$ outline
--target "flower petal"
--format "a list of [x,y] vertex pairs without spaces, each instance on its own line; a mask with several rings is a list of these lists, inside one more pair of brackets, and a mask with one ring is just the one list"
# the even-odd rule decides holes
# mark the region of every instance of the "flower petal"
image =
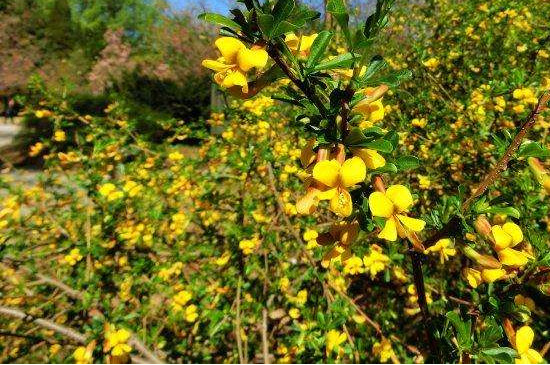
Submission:
[[348,191],[344,189],[338,189],[338,192],[334,195],[330,201],[330,210],[340,216],[344,217],[348,217],[352,212],[352,202],[351,197]]
[[506,248],[499,251],[498,252],[499,261],[504,265],[514,267],[521,267],[525,265],[529,260],[528,256],[524,253],[520,251],[510,248]]
[[522,326],[516,333],[515,347],[519,354],[521,355],[527,352],[530,348],[533,342],[534,337],[534,333],[530,326]]
[[222,55],[228,63],[234,63],[236,62],[238,51],[246,47],[241,41],[235,38],[229,37],[221,37],[216,40],[215,43],[216,46],[219,50]]
[[386,195],[393,203],[397,208],[397,212],[403,212],[407,210],[413,203],[413,199],[411,194],[409,190],[406,186],[400,185],[391,185],[387,190]]
[[505,232],[512,237],[512,241],[511,245],[512,247],[523,241],[523,234],[521,228],[516,224],[512,222],[506,222],[502,227],[503,231]]
[[393,217],[390,217],[386,222],[386,223],[382,231],[378,234],[378,238],[385,239],[389,241],[396,241],[397,239],[397,230],[396,223]]
[[229,71],[221,83],[221,86],[225,88],[229,88],[235,86],[241,86],[244,93],[248,92],[248,84],[246,76],[241,72],[239,71]]
[[249,49],[243,48],[238,51],[237,58],[237,62],[240,69],[246,72],[255,67],[255,68],[260,69],[266,66],[268,60],[268,56],[267,52],[263,49]]
[[218,72],[223,71],[230,69],[234,65],[229,65],[219,61],[207,59],[202,61],[202,66],[204,67]]
[[373,192],[369,197],[369,207],[373,216],[380,217],[389,218],[393,213],[394,207],[392,202],[388,199],[384,193],[378,192]]
[[376,169],[385,166],[386,162],[384,157],[375,150],[367,149],[353,149],[353,153],[357,156],[361,158],[369,169]]
[[336,187],[338,183],[339,179],[341,165],[335,160],[324,160],[319,162],[314,166],[312,176],[318,181],[330,187]]
[[530,364],[539,364],[544,362],[544,360],[542,356],[539,352],[535,350],[530,348],[531,349],[528,349],[526,353],[522,355],[522,359],[524,355],[525,356],[526,356],[529,361]]
[[362,159],[358,157],[353,157],[343,162],[340,172],[340,178],[342,183],[345,187],[349,187],[357,184],[365,180],[366,174],[366,166]]
[[483,269],[481,273],[481,275],[484,281],[488,283],[491,283],[501,278],[506,275],[506,271],[503,269]]
[[426,224],[423,220],[409,217],[404,215],[398,214],[397,217],[406,228],[415,232],[419,232],[423,230]]
[[496,225],[491,228],[491,229],[495,243],[495,249],[498,251],[510,246],[512,242],[512,236],[503,230],[501,226],[497,225]]

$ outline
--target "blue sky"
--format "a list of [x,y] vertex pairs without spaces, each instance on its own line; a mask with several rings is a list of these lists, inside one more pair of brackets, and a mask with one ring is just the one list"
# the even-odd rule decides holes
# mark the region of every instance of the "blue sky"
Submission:
[[168,0],[170,4],[175,8],[173,9],[179,10],[191,7],[196,8],[202,9],[203,6],[206,6],[209,11],[211,11],[224,14],[228,12],[229,8],[228,3],[230,2],[226,0],[205,0],[201,1],[195,0]]

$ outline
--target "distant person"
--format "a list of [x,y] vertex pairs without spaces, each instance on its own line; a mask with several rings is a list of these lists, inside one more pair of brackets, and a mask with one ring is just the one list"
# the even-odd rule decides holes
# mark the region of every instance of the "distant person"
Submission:
[[6,120],[8,120],[11,122],[13,122],[13,117],[14,117],[16,113],[15,108],[15,99],[12,97],[10,97],[7,103],[7,105],[5,113]]

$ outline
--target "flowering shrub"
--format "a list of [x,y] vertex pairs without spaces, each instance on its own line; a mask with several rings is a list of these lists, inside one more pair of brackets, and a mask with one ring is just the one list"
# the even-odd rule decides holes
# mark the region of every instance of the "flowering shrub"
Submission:
[[[109,104],[103,116],[78,115],[66,101],[47,94],[38,106],[28,105],[23,115],[29,123],[49,122],[54,126],[28,153],[45,158],[45,174],[28,188],[3,180],[5,195],[0,212],[2,270],[0,320],[7,328],[9,345],[1,353],[6,363],[22,358],[81,362],[437,362],[543,362],[548,331],[549,263],[547,140],[547,72],[538,61],[516,61],[533,76],[518,77],[504,65],[475,69],[480,39],[470,22],[496,36],[500,26],[527,29],[546,13],[532,14],[521,4],[505,2],[478,6],[444,1],[404,5],[382,0],[357,30],[343,1],[329,0],[326,7],[338,26],[315,33],[304,30],[320,15],[291,0],[279,0],[274,3],[245,0],[243,9],[233,9],[231,18],[208,13],[201,17],[223,26],[214,46],[220,54],[203,62],[218,86],[232,95],[223,111],[210,114],[207,124],[224,132],[209,136],[198,149],[178,144],[190,132],[187,126],[170,121],[158,121],[167,138],[160,144],[139,134],[140,117],[130,116],[122,103]],[[423,55],[414,47],[404,54],[403,42],[423,42],[430,37],[437,39]],[[464,35],[449,25],[459,23],[458,14],[465,14]],[[31,336],[16,336],[35,326],[43,326]],[[437,20],[435,34],[424,28]],[[519,34],[510,30],[511,43]]]

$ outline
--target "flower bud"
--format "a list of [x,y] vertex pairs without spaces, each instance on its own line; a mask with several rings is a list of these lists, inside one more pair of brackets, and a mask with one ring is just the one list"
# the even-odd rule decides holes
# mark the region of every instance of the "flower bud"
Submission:
[[477,252],[476,250],[469,246],[467,246],[462,249],[464,254],[471,259],[480,265],[484,267],[495,269],[499,269],[502,265],[498,260],[491,256],[487,255],[483,255]]
[[532,172],[539,183],[545,189],[548,194],[550,194],[550,176],[548,172],[537,158],[529,157],[528,159],[528,163]]
[[491,225],[490,223],[484,215],[479,215],[481,216],[478,216],[474,224],[474,226],[478,234],[479,234],[483,237],[492,241],[491,230]]

